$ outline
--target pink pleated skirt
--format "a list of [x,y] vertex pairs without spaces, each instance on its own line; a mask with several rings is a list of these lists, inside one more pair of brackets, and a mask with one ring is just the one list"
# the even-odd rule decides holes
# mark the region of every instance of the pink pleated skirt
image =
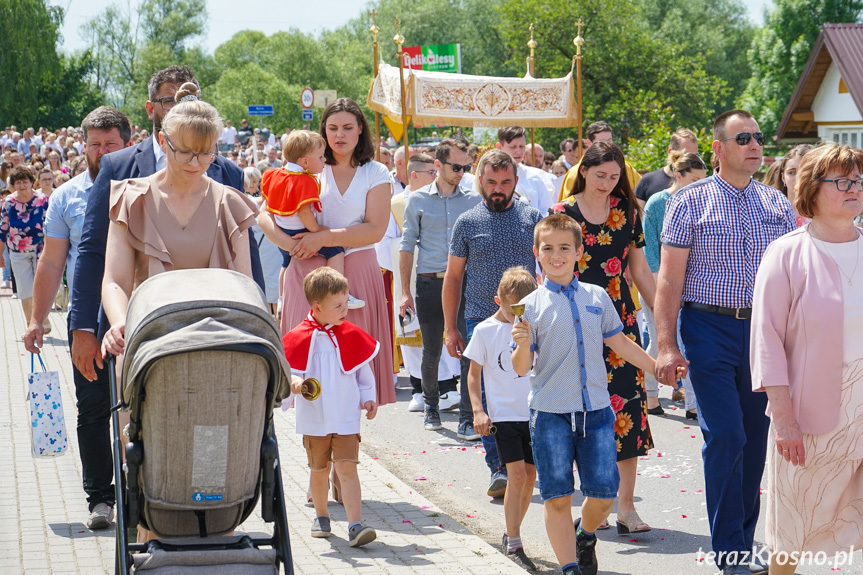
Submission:
[[[366,301],[365,307],[349,311],[347,320],[363,329],[380,343],[380,350],[371,365],[376,380],[377,398],[378,406],[396,402],[393,372],[392,335],[382,274],[374,248],[351,252],[345,259],[345,274],[350,284],[350,291],[353,296]],[[310,307],[305,298],[302,286],[304,277],[313,270],[324,265],[326,261],[323,257],[317,256],[306,260],[294,258],[285,272],[281,328],[283,334],[299,324],[309,313]]]

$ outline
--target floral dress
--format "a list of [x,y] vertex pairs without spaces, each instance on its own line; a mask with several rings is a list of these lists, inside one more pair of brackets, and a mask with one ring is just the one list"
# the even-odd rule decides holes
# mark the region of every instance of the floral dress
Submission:
[[[640,345],[635,306],[624,276],[627,269],[629,251],[632,247],[643,248],[645,243],[641,220],[636,209],[630,208],[627,200],[610,196],[611,207],[607,221],[601,225],[592,224],[583,217],[574,197],[570,197],[551,207],[551,213],[565,213],[577,221],[583,230],[584,254],[577,264],[578,280],[605,287],[623,323],[623,333],[632,340]],[[654,446],[646,412],[647,399],[643,372],[605,346],[604,351],[611,404],[616,414],[615,429],[619,462],[645,454]]]
[[45,213],[49,202],[49,197],[39,192],[34,191],[33,197],[26,204],[14,199],[12,195],[5,197],[0,208],[0,241],[6,244],[11,252],[32,252],[41,253],[43,246],[44,233],[43,229]]

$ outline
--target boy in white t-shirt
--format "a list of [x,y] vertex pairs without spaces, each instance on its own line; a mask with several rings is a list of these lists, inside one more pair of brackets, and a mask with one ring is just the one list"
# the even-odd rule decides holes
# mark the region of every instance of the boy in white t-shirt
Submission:
[[[511,360],[513,345],[511,332],[515,315],[510,307],[538,288],[532,273],[520,266],[507,269],[502,277],[494,301],[500,307],[494,315],[477,325],[463,355],[471,361],[468,377],[468,385],[474,417],[474,430],[482,435],[493,433],[501,462],[505,464],[508,478],[504,502],[506,526],[503,541],[507,554],[512,556],[526,569],[532,570],[536,567],[524,552],[520,536],[520,526],[530,504],[536,479],[536,474],[530,438],[528,397],[530,386],[530,376],[520,376],[514,371]],[[484,381],[488,414],[483,410],[480,383]]]

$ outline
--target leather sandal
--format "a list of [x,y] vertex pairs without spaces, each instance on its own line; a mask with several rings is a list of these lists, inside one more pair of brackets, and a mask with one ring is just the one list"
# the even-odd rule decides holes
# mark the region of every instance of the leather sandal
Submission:
[[[623,515],[619,514],[618,513],[616,523],[618,535],[621,535],[633,533],[639,533],[651,531],[651,527],[641,520],[641,519],[635,509]],[[643,525],[647,526],[639,529],[639,528],[638,527]]]

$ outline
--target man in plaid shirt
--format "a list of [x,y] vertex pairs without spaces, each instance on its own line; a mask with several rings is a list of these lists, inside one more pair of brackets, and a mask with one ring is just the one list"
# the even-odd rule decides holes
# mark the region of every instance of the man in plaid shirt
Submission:
[[761,165],[764,137],[751,114],[740,109],[722,113],[714,123],[713,151],[720,161],[720,171],[683,189],[668,200],[662,235],[662,253],[655,308],[659,351],[656,374],[661,383],[673,382],[676,368],[687,364],[676,344],[676,324],[680,315],[681,334],[698,403],[699,422],[705,442],[703,453],[706,497],[713,549],[723,575],[767,573],[767,567],[751,559],[759,506],[760,481],[764,470],[769,419],[765,414],[767,397],[752,391],[749,364],[750,317],[755,276],[763,254],[769,243],[796,228],[791,203],[778,191],[751,178]]

